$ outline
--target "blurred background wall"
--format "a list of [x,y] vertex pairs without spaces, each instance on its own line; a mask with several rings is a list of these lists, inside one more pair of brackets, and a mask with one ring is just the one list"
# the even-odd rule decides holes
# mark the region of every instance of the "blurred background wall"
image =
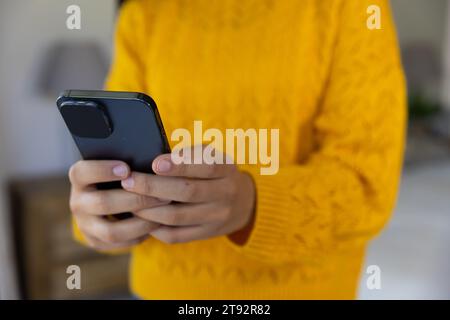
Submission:
[[[450,140],[450,123],[448,113],[450,109],[450,8],[449,0],[391,0],[397,26],[409,87],[409,109],[410,115],[407,152],[398,203],[393,217],[386,229],[370,244],[360,284],[360,299],[450,299],[450,293]],[[368,274],[364,272],[369,265],[376,265],[380,267],[382,278],[381,290],[369,290],[366,285]]]
[[[448,43],[447,38],[448,31],[447,27],[448,23],[448,0],[434,0],[430,1],[422,0],[393,0],[391,2],[396,22],[399,38],[403,48],[407,47],[413,44],[424,44],[435,54],[438,59],[444,63],[447,55],[447,47]],[[447,100],[447,91],[443,79],[438,79],[440,80],[436,89],[440,91]],[[450,104],[446,104],[447,108]]]
[[[366,265],[374,264],[379,265],[383,273],[383,290],[369,291],[365,285],[366,276],[363,269],[360,292],[361,299],[434,297],[441,298],[450,298],[450,166],[448,130],[448,118],[445,110],[450,110],[450,61],[449,26],[450,8],[448,0],[391,0],[404,57],[409,63],[407,74],[420,93],[415,101],[411,127],[416,128],[409,135],[407,162],[398,207],[392,221],[384,233],[371,244]],[[67,1],[63,0],[1,0],[0,5],[0,245],[0,293],[2,298],[17,298],[20,292],[11,231],[11,206],[8,190],[9,182],[13,179],[29,179],[51,175],[64,175],[67,169],[78,157],[54,105],[55,96],[42,91],[40,87],[48,58],[58,44],[71,45],[94,43],[107,62],[111,56],[111,43],[117,1],[111,0],[90,1],[86,0]],[[82,30],[69,30],[65,27],[66,9],[70,4],[78,4],[82,9]]]
[[[0,5],[0,169],[0,186],[4,189],[0,194],[0,244],[3,254],[0,258],[0,280],[8,289],[1,290],[3,297],[15,296],[14,275],[10,268],[10,253],[9,223],[6,212],[5,183],[10,177],[44,175],[50,173],[66,171],[67,167],[77,158],[71,141],[55,108],[55,97],[39,91],[39,83],[43,73],[42,66],[52,47],[59,43],[77,43],[91,41],[98,43],[99,47],[108,59],[111,51],[111,41],[117,1],[109,0],[90,1],[86,0],[69,1],[63,0],[41,0],[37,1],[27,0],[1,0]],[[82,7],[82,30],[67,30],[66,25],[66,7],[75,3]]]
[[446,27],[448,0],[433,0],[429,1],[423,0],[392,0],[391,5],[393,9],[400,41],[404,44],[419,41],[425,41],[430,43],[437,52],[443,52],[444,46],[444,41],[446,33],[445,26]]

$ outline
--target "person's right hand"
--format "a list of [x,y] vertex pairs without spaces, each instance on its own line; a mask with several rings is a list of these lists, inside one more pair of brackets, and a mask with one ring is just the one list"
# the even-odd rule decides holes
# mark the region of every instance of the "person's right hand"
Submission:
[[120,189],[104,190],[97,190],[95,184],[105,182],[124,180],[130,175],[130,168],[122,161],[79,161],[72,166],[69,171],[69,177],[71,185],[70,208],[77,224],[88,245],[98,250],[114,250],[127,248],[139,243],[148,238],[150,232],[159,227],[159,224],[136,217],[120,220],[108,219],[104,216],[125,212],[135,212],[144,209],[166,204],[169,202],[147,196],[143,196]]

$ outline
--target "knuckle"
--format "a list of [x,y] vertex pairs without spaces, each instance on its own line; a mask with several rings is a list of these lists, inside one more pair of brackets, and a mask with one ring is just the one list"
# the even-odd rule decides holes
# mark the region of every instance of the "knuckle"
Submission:
[[97,236],[104,242],[109,243],[114,243],[120,240],[117,234],[112,227],[107,225],[102,225],[104,226],[99,227]]
[[137,209],[143,209],[148,207],[149,205],[149,201],[148,197],[141,195],[137,195],[137,196],[135,200],[135,205]]
[[167,214],[167,223],[170,225],[178,225],[182,222],[182,218],[180,214],[172,213],[171,214]]
[[109,207],[107,197],[103,194],[97,193],[91,197],[89,207],[90,207],[92,212],[98,213],[101,214],[105,214],[109,213]]
[[184,194],[185,200],[190,201],[188,200],[193,200],[198,196],[199,190],[198,186],[190,181],[186,180],[184,184]]
[[166,243],[169,244],[175,244],[180,242],[180,240],[178,236],[174,233],[172,232],[168,232],[164,235],[163,235],[161,240]]
[[[142,192],[146,194],[151,194],[153,189],[153,186],[151,181],[152,180],[147,177],[145,177],[136,179],[137,181],[137,187],[138,189],[140,185],[142,190]],[[140,179],[140,184],[139,182]]]
[[[87,246],[92,249],[98,249],[98,244],[90,238],[88,237],[85,238]],[[84,235],[86,236],[85,233]]]
[[72,214],[76,214],[80,212],[80,205],[78,197],[74,196],[71,196],[69,202],[69,207]]

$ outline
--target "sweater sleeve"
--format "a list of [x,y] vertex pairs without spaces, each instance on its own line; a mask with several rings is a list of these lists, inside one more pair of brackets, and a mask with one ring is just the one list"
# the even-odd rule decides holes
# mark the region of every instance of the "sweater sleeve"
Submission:
[[[261,175],[258,167],[244,167],[253,177],[257,192],[254,224],[246,243],[240,246],[225,237],[230,245],[241,253],[268,263],[286,263],[296,261],[312,263],[317,259],[335,251],[363,245],[380,231],[389,218],[395,202],[400,177],[404,145],[406,114],[405,86],[396,35],[388,2],[383,0],[361,0],[355,1],[343,0],[340,8],[339,27],[334,44],[328,79],[314,123],[314,138],[317,146],[305,162],[281,167],[275,176]],[[381,30],[367,28],[368,8],[372,4],[377,4],[381,10]],[[283,131],[281,127],[279,139],[283,139]]]
[[[145,52],[145,47],[146,25],[146,19],[144,15],[143,1],[135,0],[128,0],[120,10],[116,25],[114,40],[114,54],[112,63],[107,77],[105,83],[105,90],[120,91],[145,92],[145,66],[139,54],[137,53]],[[74,219],[72,225],[72,229],[74,237],[80,243],[85,244],[86,242]],[[124,250],[116,250],[108,253],[122,253]]]

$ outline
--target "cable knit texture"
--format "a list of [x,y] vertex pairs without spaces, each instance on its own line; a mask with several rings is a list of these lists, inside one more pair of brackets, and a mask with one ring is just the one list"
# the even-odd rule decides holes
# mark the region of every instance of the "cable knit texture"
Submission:
[[[275,176],[261,176],[258,166],[241,166],[253,176],[257,190],[255,225],[246,244],[239,246],[225,236],[190,243],[169,245],[152,238],[132,249],[131,288],[139,297],[151,299],[216,299],[220,298],[243,299],[355,298],[366,242],[379,232],[390,216],[395,201],[401,169],[405,126],[405,86],[392,18],[388,2],[383,0],[154,0],[142,1],[132,0],[127,2],[120,12],[115,42],[115,57],[107,82],[108,90],[143,91],[156,99],[167,133],[178,128],[193,129],[193,120],[203,120],[203,128],[280,128],[280,170]],[[381,30],[369,30],[366,25],[368,6],[374,4],[381,7]]]

